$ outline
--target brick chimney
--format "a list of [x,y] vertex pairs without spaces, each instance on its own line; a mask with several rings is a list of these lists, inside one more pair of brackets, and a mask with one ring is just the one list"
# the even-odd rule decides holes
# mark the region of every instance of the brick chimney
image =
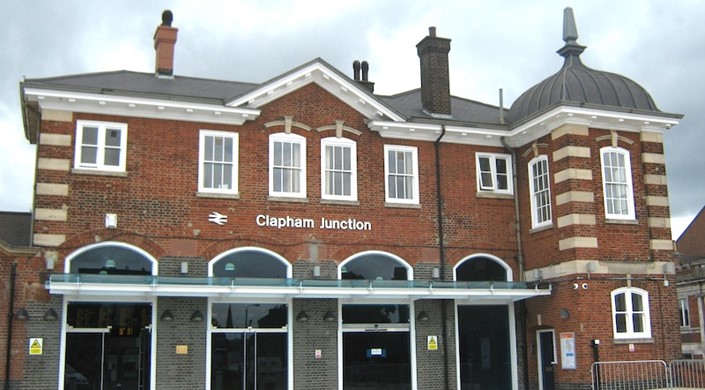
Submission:
[[173,19],[173,13],[169,10],[165,10],[162,14],[162,24],[158,26],[154,35],[154,46],[156,51],[155,72],[158,77],[170,78],[173,77],[174,63],[174,49],[177,38],[178,29],[171,27]]
[[422,40],[417,45],[417,50],[420,60],[421,88],[422,104],[424,111],[430,114],[440,116],[451,116],[451,110],[450,94],[449,85],[449,67],[448,54],[450,50],[450,39],[437,37],[435,27],[429,27],[429,35]]
[[[353,74],[354,80],[370,92],[374,94],[374,87],[375,83],[368,80],[369,69],[369,65],[367,61],[361,61],[355,60],[353,63]],[[360,78],[360,72],[362,72],[362,78]]]

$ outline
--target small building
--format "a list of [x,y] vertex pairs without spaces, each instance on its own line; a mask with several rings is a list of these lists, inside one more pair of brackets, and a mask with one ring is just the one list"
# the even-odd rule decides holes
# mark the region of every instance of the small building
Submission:
[[677,254],[679,263],[676,267],[678,285],[677,289],[681,339],[683,356],[700,359],[705,358],[705,329],[704,324],[705,312],[703,298],[705,294],[704,290],[705,278],[705,207],[697,215],[676,241]]
[[28,79],[19,84],[26,139],[37,146],[35,206],[32,216],[32,240],[23,254],[1,248],[4,275],[15,262],[17,288],[9,318],[12,344],[6,350],[6,381],[15,389],[419,389],[589,389],[591,364],[597,360],[673,359],[680,355],[673,251],[662,135],[683,116],[660,111],[647,91],[628,77],[585,67],[571,8],[565,9],[561,68],[522,94],[509,108],[450,95],[449,70],[450,39],[440,37],[433,26],[416,46],[420,63],[421,87],[389,96],[375,94],[367,62],[354,61],[352,77],[317,58],[261,83],[226,81],[177,75],[173,61],[178,33],[167,10],[153,37],[156,51],[155,72],[120,71]]

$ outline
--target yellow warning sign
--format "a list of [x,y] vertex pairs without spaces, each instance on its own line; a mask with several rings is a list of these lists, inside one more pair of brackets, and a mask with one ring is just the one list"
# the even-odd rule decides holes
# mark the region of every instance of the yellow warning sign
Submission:
[[438,348],[438,336],[427,336],[427,349],[430,350],[437,350]]
[[41,338],[30,338],[29,343],[29,354],[32,355],[42,355],[43,351],[43,339]]

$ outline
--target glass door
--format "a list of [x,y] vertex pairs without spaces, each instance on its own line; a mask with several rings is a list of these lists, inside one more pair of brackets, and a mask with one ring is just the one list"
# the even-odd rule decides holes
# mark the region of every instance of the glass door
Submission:
[[287,389],[287,360],[286,351],[287,335],[283,333],[265,333],[253,332],[251,333],[229,333],[213,334],[212,376],[211,381],[213,390],[256,390],[261,389],[272,390]]
[[409,342],[409,332],[404,332],[371,331],[369,332],[343,332],[343,389],[348,390],[400,389],[411,389],[411,372]]
[[64,390],[144,390],[150,388],[150,356],[151,336],[148,324],[151,317],[151,306],[147,304],[70,303],[68,307],[68,324],[66,338],[64,377]]

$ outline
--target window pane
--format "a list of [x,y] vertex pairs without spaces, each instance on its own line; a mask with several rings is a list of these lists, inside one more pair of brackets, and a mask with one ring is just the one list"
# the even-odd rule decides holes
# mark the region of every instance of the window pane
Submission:
[[94,164],[97,162],[97,150],[99,150],[95,147],[83,146],[81,149],[81,163]]
[[484,188],[492,188],[493,186],[492,176],[491,173],[482,173],[481,176],[481,186]]
[[206,188],[213,188],[213,183],[212,179],[213,171],[213,164],[211,163],[204,163],[203,178],[203,186]]
[[274,152],[273,156],[274,156],[273,160],[274,160],[273,164],[276,166],[282,166],[283,162],[283,146],[281,142],[274,142]]
[[297,143],[293,143],[295,144],[291,144],[292,150],[292,161],[291,165],[298,168],[301,167],[301,145]]
[[225,138],[224,141],[224,154],[223,161],[226,162],[233,162],[233,139],[231,138]]
[[626,311],[626,307],[625,294],[621,293],[614,296],[615,304],[615,310],[619,312],[623,312]]
[[98,128],[96,127],[83,127],[82,136],[82,144],[85,145],[97,145],[98,141]]
[[497,173],[500,174],[507,174],[508,170],[507,169],[507,162],[505,159],[501,158],[497,158],[496,161],[496,165]]
[[213,159],[214,151],[213,153],[214,143],[214,137],[210,136],[206,136],[205,138],[204,136],[204,159],[207,161],[212,161]]
[[634,311],[638,311],[640,312],[644,310],[643,307],[643,300],[641,295],[635,294],[631,294],[632,300],[632,310]]
[[389,197],[393,199],[397,199],[397,193],[395,183],[395,177],[391,175],[388,176],[388,181]]
[[480,157],[479,159],[480,165],[480,169],[482,172],[486,172],[491,170],[490,167],[490,159],[487,157]]
[[121,131],[118,129],[106,129],[105,140],[105,145],[108,146],[120,146]]
[[104,165],[115,166],[119,166],[120,162],[120,150],[115,148],[105,149],[104,160]]
[[388,154],[388,161],[389,173],[392,174],[397,172],[396,164],[397,164],[395,156],[395,151],[389,149]]
[[632,316],[633,324],[634,328],[633,332],[639,333],[644,332],[644,320],[643,322],[644,315],[640,313],[634,313]]
[[347,171],[351,171],[352,167],[351,158],[352,154],[351,156],[352,151],[350,147],[345,147],[343,150],[344,155],[343,156],[343,163],[344,161],[343,169]]
[[508,188],[508,176],[504,174],[498,174],[497,177],[497,189],[503,190],[507,190]]
[[617,313],[615,319],[617,332],[619,333],[623,333],[627,332],[626,318],[626,314],[622,313]]
[[273,171],[273,183],[274,191],[277,192],[282,192],[283,170],[280,168],[274,168]]

